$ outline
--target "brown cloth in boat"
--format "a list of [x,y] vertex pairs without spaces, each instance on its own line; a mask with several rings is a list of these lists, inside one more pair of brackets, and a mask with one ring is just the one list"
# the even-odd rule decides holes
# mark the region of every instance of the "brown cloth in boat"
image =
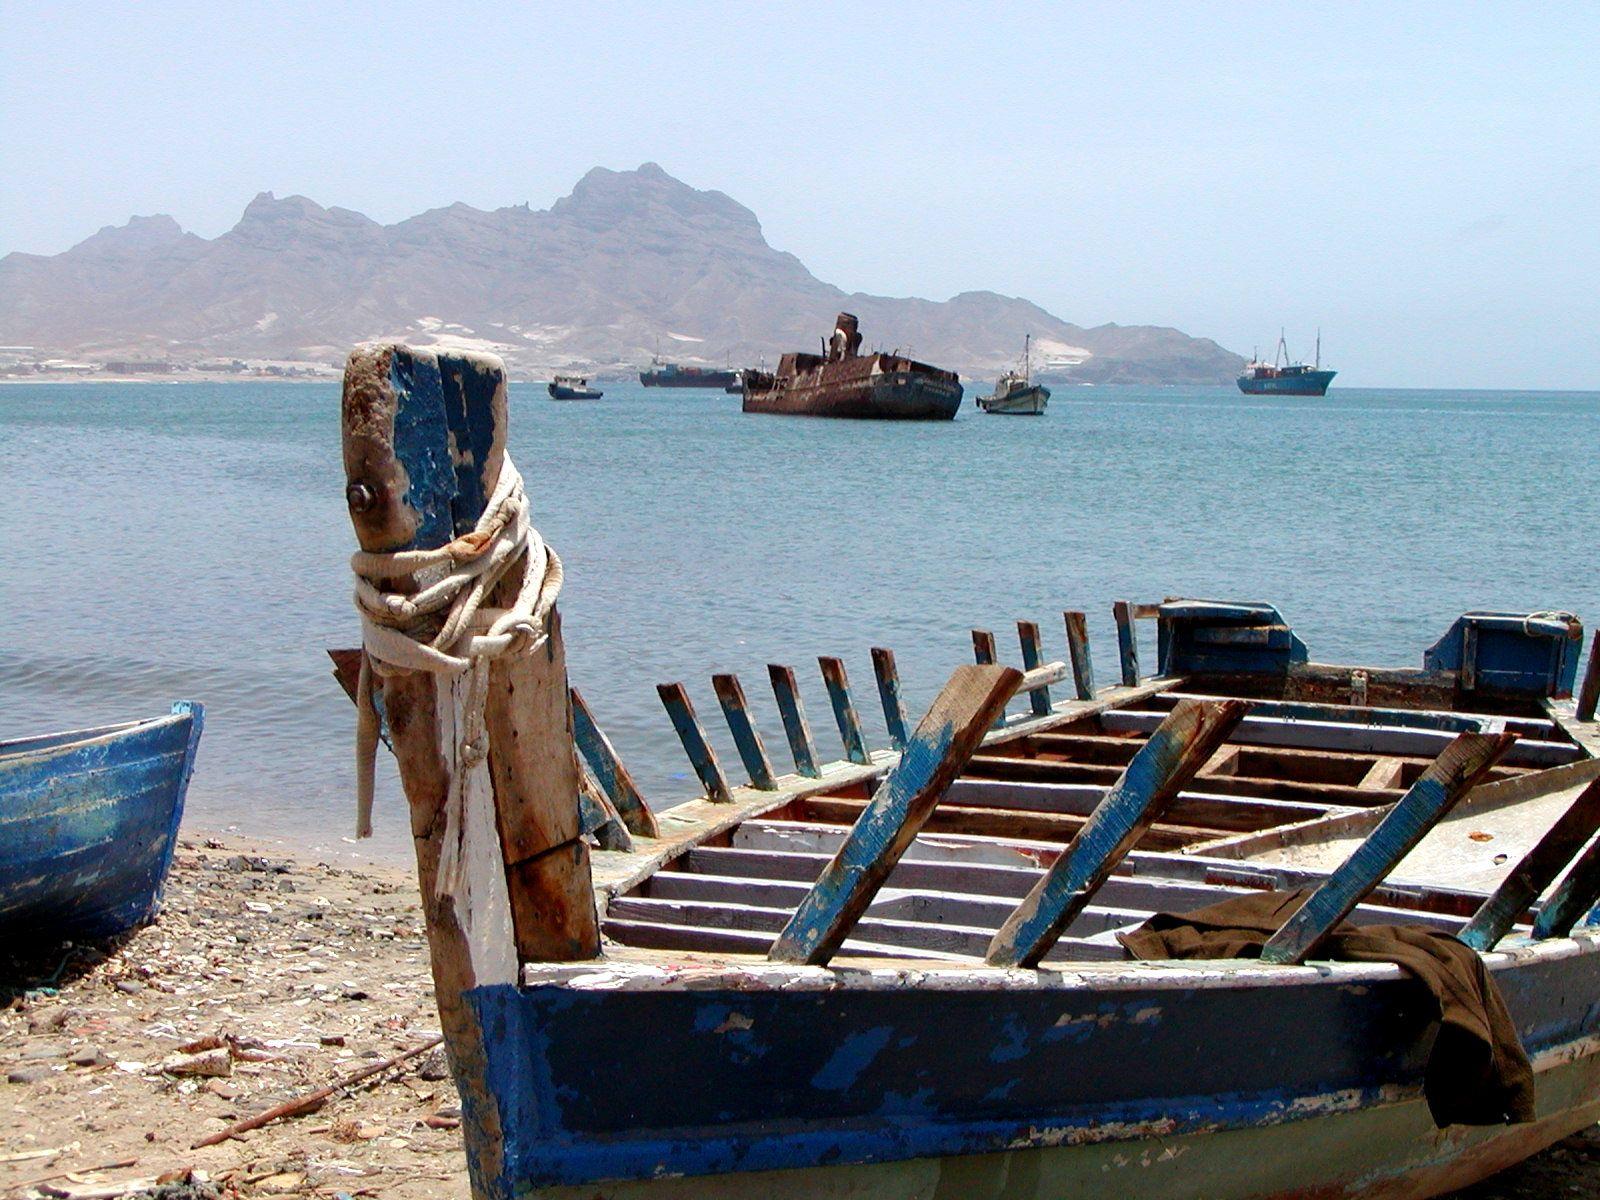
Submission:
[[[1317,959],[1395,963],[1425,985],[1439,1005],[1440,1027],[1425,1070],[1424,1091],[1435,1125],[1492,1125],[1529,1122],[1535,1118],[1533,1070],[1498,988],[1479,955],[1450,934],[1416,925],[1356,926],[1343,922],[1317,946]],[[1311,888],[1239,896],[1186,914],[1155,914],[1138,929],[1117,937],[1136,959],[1258,958],[1262,945],[1311,895]]]

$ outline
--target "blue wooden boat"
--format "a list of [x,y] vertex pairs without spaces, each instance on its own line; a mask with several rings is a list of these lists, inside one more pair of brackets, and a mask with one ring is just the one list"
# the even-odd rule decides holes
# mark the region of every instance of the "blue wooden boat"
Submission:
[[0,742],[0,935],[7,939],[26,937],[31,946],[49,940],[97,938],[117,934],[152,919],[158,911],[203,723],[202,705],[178,702],[166,717]]
[[[1116,681],[1097,684],[1082,611],[1065,614],[1066,656],[1050,661],[1038,623],[1018,622],[1020,668],[1005,667],[987,630],[919,723],[908,720],[892,652],[875,648],[871,663],[889,744],[872,748],[842,659],[818,663],[843,757],[818,752],[791,667],[768,671],[794,771],[774,763],[737,677],[711,680],[742,775],[730,776],[681,683],[657,688],[704,794],[654,816],[586,705],[569,698],[558,619],[537,651],[489,673],[483,743],[457,740],[473,689],[420,671],[384,671],[379,707],[407,789],[441,1016],[458,1085],[474,1195],[479,1198],[1062,1198],[1430,1197],[1469,1184],[1600,1118],[1600,723],[1600,653],[1573,700],[1583,626],[1567,613],[1467,612],[1410,669],[1322,664],[1269,604],[1184,599],[1117,605]],[[455,362],[387,343],[351,355],[344,420],[352,520],[369,555],[426,546],[413,531],[441,521],[434,546],[471,531],[503,458],[505,405],[495,362]],[[1331,961],[1318,951],[1342,920],[1448,932],[1494,980],[1531,1065],[1535,1103],[1512,1123],[1436,1125],[1425,1089],[1441,1022],[1432,994],[1393,963]],[[1252,959],[1136,962],[1120,938],[1152,916],[1288,888],[1310,891]],[[1155,625],[1155,672],[1141,669],[1140,623]],[[1335,851],[1333,865],[1301,863],[1306,850]],[[468,461],[439,449],[477,446]]]

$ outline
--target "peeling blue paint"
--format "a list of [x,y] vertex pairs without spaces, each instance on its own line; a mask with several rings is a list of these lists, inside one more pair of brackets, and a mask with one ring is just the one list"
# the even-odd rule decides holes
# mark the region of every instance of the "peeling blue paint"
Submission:
[[809,1082],[812,1087],[824,1091],[841,1091],[853,1085],[862,1073],[888,1044],[893,1033],[890,1027],[882,1026],[847,1036]]

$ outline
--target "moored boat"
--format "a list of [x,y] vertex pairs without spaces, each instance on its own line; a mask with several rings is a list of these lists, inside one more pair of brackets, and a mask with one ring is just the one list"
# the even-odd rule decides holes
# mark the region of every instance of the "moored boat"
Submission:
[[557,375],[548,385],[548,391],[551,398],[557,400],[597,400],[603,397],[603,391],[590,386],[587,378],[575,376],[561,376]]
[[1281,395],[1324,396],[1337,371],[1320,367],[1320,329],[1317,336],[1317,349],[1314,364],[1290,361],[1285,339],[1281,331],[1274,359],[1270,364],[1254,356],[1236,380],[1242,393],[1257,395]]
[[947,420],[956,416],[963,393],[957,374],[893,353],[860,354],[862,340],[855,315],[840,312],[823,356],[792,352],[782,356],[776,372],[745,372],[744,412],[868,419]]
[[976,403],[986,413],[1006,415],[1043,415],[1051,393],[1047,387],[1031,383],[1031,335],[1025,335],[1024,354],[1018,368],[1002,375],[990,396],[977,398]]
[[31,944],[115,935],[153,918],[159,908],[203,722],[203,708],[199,704],[178,703],[166,717],[0,742],[0,939],[26,937]]
[[[843,758],[819,753],[790,667],[768,668],[793,772],[775,766],[736,676],[711,679],[743,779],[726,772],[682,684],[657,688],[703,793],[656,818],[582,698],[568,690],[550,559],[535,534],[506,524],[505,404],[492,359],[429,373],[427,352],[382,345],[353,354],[344,402],[348,497],[370,579],[396,579],[383,556],[521,538],[532,548],[509,585],[463,581],[462,604],[495,594],[493,624],[436,646],[441,614],[371,635],[391,606],[363,604],[376,671],[363,671],[369,746],[384,711],[407,714],[388,731],[410,802],[439,998],[477,1196],[636,1197],[1150,1197],[1435,1196],[1479,1179],[1600,1118],[1600,930],[1589,919],[1600,892],[1599,654],[1573,701],[1583,627],[1568,613],[1466,612],[1409,669],[1320,664],[1272,605],[1206,599],[1116,604],[1116,682],[1097,684],[1083,612],[1065,615],[1066,656],[1051,662],[1036,622],[1018,622],[1021,670],[1003,666],[986,631],[919,723],[909,720],[891,652],[871,653],[888,745],[871,748],[842,660],[819,661]],[[1463,1117],[1435,1089],[1450,1061],[1438,993],[1394,963],[1334,958],[1346,921],[1358,933],[1448,934],[1507,1018],[1495,1056],[1524,1057],[1527,1088],[1505,1105],[1482,1070],[1487,1105]],[[1283,907],[1252,959],[1137,959],[1131,946],[1156,916],[1266,898]],[[1238,839],[1340,819],[1355,848],[1330,869],[1241,857]],[[437,380],[464,393],[445,408],[466,422],[465,461],[392,435],[436,399]],[[1493,847],[1470,882],[1412,859],[1435,833]],[[532,638],[524,654],[503,650],[510,589],[545,598],[514,622]],[[1488,803],[1495,825],[1443,826],[1453,807]],[[1155,623],[1155,672],[1141,670],[1139,624]],[[453,660],[434,674],[429,656],[395,648],[390,631]],[[409,493],[373,487],[404,470]]]

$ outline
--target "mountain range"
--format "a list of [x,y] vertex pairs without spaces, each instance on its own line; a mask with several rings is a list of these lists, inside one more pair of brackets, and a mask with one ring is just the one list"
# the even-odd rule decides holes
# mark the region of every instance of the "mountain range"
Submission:
[[351,210],[264,192],[250,202],[236,226],[212,240],[187,232],[169,215],[134,217],[51,257],[15,252],[0,259],[0,342],[76,358],[194,362],[222,359],[339,363],[354,341],[396,335],[418,344],[493,349],[522,377],[569,369],[597,376],[636,369],[654,354],[684,363],[749,365],[791,349],[814,349],[841,309],[857,313],[868,345],[901,350],[969,376],[992,377],[1016,362],[1025,332],[1033,336],[1035,372],[1051,379],[1088,383],[1205,384],[1229,382],[1245,360],[1210,341],[1160,326],[1073,326],[1025,300],[977,290],[942,301],[848,293],[818,279],[795,256],[768,245],[755,214],[722,192],[697,190],[649,162],[630,172],[595,168],[547,211],[525,205],[485,211],[458,202],[387,226]]

